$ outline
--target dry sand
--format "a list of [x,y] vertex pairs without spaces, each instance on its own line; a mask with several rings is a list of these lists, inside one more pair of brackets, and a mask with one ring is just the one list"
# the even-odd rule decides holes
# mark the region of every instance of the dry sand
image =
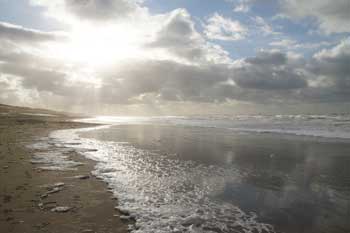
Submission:
[[[68,233],[91,232],[102,233],[127,232],[129,222],[124,222],[117,216],[121,214],[114,209],[117,202],[108,191],[106,185],[101,181],[93,177],[86,179],[71,178],[78,175],[89,175],[95,163],[80,156],[75,156],[75,152],[71,152],[75,160],[85,164],[74,171],[43,171],[30,161],[34,151],[26,147],[34,142],[37,138],[46,136],[53,130],[88,126],[85,124],[69,122],[67,117],[37,116],[21,114],[22,108],[0,107],[0,233],[16,232],[21,233],[41,232],[54,233]],[[44,185],[51,185],[60,182],[64,183],[63,189],[44,197],[48,190]],[[62,213],[50,211],[57,206],[67,206],[72,208],[67,212]]]

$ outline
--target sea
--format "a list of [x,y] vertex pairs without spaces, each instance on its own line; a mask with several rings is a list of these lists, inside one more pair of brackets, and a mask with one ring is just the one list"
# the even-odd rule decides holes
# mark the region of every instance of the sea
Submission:
[[123,219],[131,219],[133,223],[129,225],[130,232],[137,233],[194,232],[213,233],[270,233],[274,232],[297,233],[350,233],[350,115],[252,115],[197,117],[164,116],[160,117],[117,117],[103,116],[77,120],[81,122],[102,124],[94,127],[53,131],[48,137],[41,138],[32,146],[41,149],[32,159],[45,169],[52,170],[65,170],[76,169],[80,164],[67,155],[67,151],[75,151],[89,159],[97,162],[92,174],[104,181],[118,200],[116,208],[120,210]]

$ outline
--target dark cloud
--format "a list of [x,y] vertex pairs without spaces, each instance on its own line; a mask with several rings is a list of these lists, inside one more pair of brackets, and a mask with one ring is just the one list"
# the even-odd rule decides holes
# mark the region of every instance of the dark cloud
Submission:
[[[101,88],[101,101],[110,103],[129,104],[131,100],[146,94],[147,95],[153,94],[153,98],[165,101],[188,101],[201,103],[206,102],[212,103],[217,102],[224,102],[230,99],[233,100],[255,102],[261,103],[266,102],[271,102],[290,101],[297,100],[297,94],[299,90],[307,88],[307,82],[304,76],[298,73],[295,59],[285,54],[277,52],[262,52],[256,57],[247,59],[238,67],[230,67],[226,65],[187,65],[171,61],[153,61],[147,60],[117,67],[107,73],[100,74],[104,82]],[[284,62],[280,62],[281,59],[275,59],[283,57]],[[262,60],[264,56],[267,60]]]
[[310,70],[315,74],[319,76],[325,76],[329,78],[334,80],[335,84],[340,88],[349,88],[350,86],[350,39],[342,42],[334,48],[328,50],[324,50],[314,55],[314,59],[312,61],[310,65]]
[[250,58],[245,59],[234,71],[233,75],[234,80],[237,85],[243,88],[265,89],[268,90],[282,90],[303,88],[307,87],[307,81],[302,72],[300,72],[294,64],[295,61],[291,62],[288,60],[292,59],[285,54],[280,52],[265,52],[267,51],[258,53],[256,57]]
[[246,62],[251,64],[261,66],[266,65],[270,66],[270,65],[274,66],[278,66],[286,64],[288,59],[286,54],[278,51],[261,51],[254,57],[252,57],[245,59]]
[[[0,40],[0,62],[13,64],[13,65],[33,67],[42,67],[48,69],[59,69],[59,67],[63,67],[66,65],[62,64],[62,62],[57,59],[53,58],[48,58],[44,56],[40,56],[29,52],[25,52],[22,48],[21,46],[17,46],[11,43],[8,43]],[[28,44],[32,45],[31,43]]]
[[[70,79],[67,68],[59,61],[52,58],[44,57],[22,51],[15,46],[11,46],[4,48],[0,48],[0,75],[10,75],[18,78],[22,89],[33,90],[40,92],[49,92],[55,95],[68,96],[76,95],[75,91],[78,93],[79,88],[71,85]],[[83,85],[83,89],[88,85]]]
[[109,102],[126,102],[131,98],[148,93],[156,93],[157,96],[167,100],[187,100],[207,98],[204,94],[209,89],[219,82],[227,80],[229,74],[227,67],[218,65],[202,66],[187,65],[171,61],[153,61],[147,60],[139,62],[125,65],[122,67],[117,67],[114,72],[112,69],[109,73],[100,74],[104,77],[100,79],[104,81],[101,91],[101,98]]
[[66,79],[65,74],[57,71],[43,69],[31,67],[22,66],[15,64],[8,64],[0,64],[0,72],[17,76],[22,78],[22,84],[24,88],[33,89],[40,91],[49,91],[55,94],[63,95],[66,91],[64,87],[67,80]]
[[331,49],[326,49],[314,55],[312,60],[308,63],[308,69],[314,80],[314,87],[310,89],[308,93],[304,93],[305,96],[315,101],[330,102],[340,101],[343,102],[350,102],[350,41],[348,38],[347,40],[343,41],[338,45]]

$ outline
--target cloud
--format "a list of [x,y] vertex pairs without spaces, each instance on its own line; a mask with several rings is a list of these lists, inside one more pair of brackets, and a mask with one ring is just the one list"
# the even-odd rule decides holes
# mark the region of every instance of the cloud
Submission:
[[235,6],[233,11],[236,12],[241,12],[246,13],[250,11],[250,7],[249,6],[242,3],[240,4],[236,6]]
[[230,0],[226,0],[224,1],[230,2],[234,2],[235,4],[233,11],[236,12],[246,13],[250,11],[251,9],[251,4],[255,2],[255,0],[236,0],[238,1]]
[[[58,91],[64,89],[59,87],[52,82],[58,82],[65,83],[66,79],[61,79],[59,75],[58,76],[59,71],[54,71],[64,66],[61,61],[56,60],[52,56],[48,57],[42,53],[46,45],[66,40],[65,35],[61,33],[47,32],[26,28],[16,25],[0,22],[0,75],[10,76],[17,81],[20,80],[25,88],[38,88],[38,90],[44,90],[45,88],[49,91]],[[21,84],[17,83],[17,88]]]
[[226,18],[222,16],[217,13],[215,13],[207,20],[207,24],[205,26],[204,33],[206,37],[212,40],[216,40],[233,41],[244,39],[248,31],[246,27],[242,25],[239,21],[235,21],[228,18]]
[[[10,44],[7,43],[0,40],[0,44],[5,45],[4,47],[0,46],[0,80],[4,83],[4,79],[11,88],[0,87],[0,92],[7,93],[8,97],[10,92],[12,92],[11,96],[15,99],[22,101],[22,104],[27,103],[31,100],[37,103],[41,101],[38,96],[49,93],[52,95],[64,97],[68,102],[72,97],[79,98],[79,92],[90,86],[88,83],[78,83],[73,81],[72,77],[74,74],[71,69],[80,72],[71,64],[64,64],[64,61],[59,60],[44,53],[38,54],[37,50],[42,51],[43,48],[39,46],[33,46],[31,41],[16,43],[17,40],[12,40]],[[20,102],[11,102],[5,101],[9,103],[21,104]],[[31,47],[35,47],[37,49],[32,51]],[[14,95],[18,96],[15,98]],[[53,103],[54,105],[58,103]]]
[[[143,44],[138,44],[139,48],[150,54],[162,54],[159,56],[133,56],[115,61],[112,56],[111,62],[100,67],[88,67],[83,63],[53,57],[44,47],[36,46],[42,42],[61,41],[63,37],[57,37],[55,33],[47,33],[4,23],[0,24],[0,99],[24,101],[29,99],[36,103],[48,103],[53,106],[96,105],[110,106],[117,105],[127,106],[144,104],[159,106],[165,103],[190,103],[194,105],[206,103],[226,103],[232,101],[238,101],[254,103],[288,103],[349,101],[350,80],[349,76],[350,52],[350,40],[343,41],[333,48],[319,51],[312,58],[306,59],[295,53],[272,50],[260,51],[254,56],[234,61],[229,57],[229,53],[221,47],[207,39],[233,41],[247,36],[248,30],[239,23],[216,13],[208,19],[203,35],[197,31],[191,15],[184,9],[177,9],[167,13],[150,17],[154,28],[147,32],[147,40],[142,40]],[[103,17],[114,19],[117,15],[104,15],[99,11],[91,12],[83,7],[75,10],[84,10],[84,14],[69,8],[69,14],[95,21],[104,21]],[[274,47],[295,49],[307,45],[288,39],[274,41],[269,44]],[[257,32],[274,33],[264,19],[256,16],[255,22],[261,29]],[[108,4],[109,1],[96,3],[92,1],[66,1],[65,4]],[[97,48],[105,49],[107,54],[113,50],[106,44]],[[122,49],[120,45],[116,44],[115,51]],[[104,55],[104,51],[99,51],[98,55]],[[105,5],[97,5],[102,10]],[[142,32],[134,35],[146,35]],[[89,49],[89,44],[82,49]],[[93,81],[89,80],[89,76],[93,77]]]
[[292,97],[299,101],[319,103],[349,103],[350,97],[350,69],[348,64],[350,64],[350,43],[349,39],[341,42],[337,45],[330,49],[324,49],[316,53],[305,65],[305,69],[307,73],[309,87],[298,92],[299,95]]
[[6,77],[0,73],[0,99],[1,103],[10,104],[23,104],[23,100],[22,102],[20,98],[20,93],[18,93],[18,89],[14,88],[16,87],[12,85],[11,82],[8,77]]
[[141,1],[137,0],[31,0],[30,2],[34,5],[45,7],[48,9],[47,15],[57,19],[60,21],[70,21],[71,17],[92,22],[105,22],[110,20],[123,19],[129,16],[137,14],[141,12],[142,8],[140,5]]
[[[189,100],[204,101],[210,101],[210,97],[205,96],[202,92],[207,92],[215,83],[225,81],[228,75],[227,66],[217,64],[221,58],[228,55],[219,46],[206,42],[195,29],[190,16],[185,10],[179,9],[165,16],[165,20],[149,48],[154,50],[162,48],[179,57],[191,61],[199,61],[192,64],[175,59],[157,60],[145,58],[127,60],[116,64],[104,65],[101,70],[97,69],[93,74],[96,84],[89,83],[81,72],[85,69],[84,64],[76,64],[56,58],[45,52],[47,48],[39,47],[34,50],[27,47],[32,45],[31,41],[27,41],[19,46],[17,38],[13,39],[10,47],[0,47],[0,75],[10,77],[17,82],[16,89],[23,93],[27,92],[31,93],[31,99],[35,99],[36,103],[41,102],[42,97],[52,100],[54,105],[78,101],[82,103],[123,104],[131,104],[146,100],[146,96],[155,100],[170,101],[185,101]],[[0,86],[4,93],[7,88]],[[194,55],[197,48],[199,55]]]
[[109,103],[129,104],[141,101],[166,101],[202,103],[214,103],[225,102],[229,100],[246,101],[257,103],[267,102],[290,101],[297,100],[297,92],[302,89],[308,88],[307,81],[300,66],[302,58],[276,51],[262,51],[255,57],[244,59],[238,62],[233,66],[213,64],[190,65],[171,61],[146,60],[123,65],[111,69],[109,72],[101,74],[104,81],[101,87],[101,101]]
[[275,32],[271,25],[266,22],[262,17],[258,16],[257,16],[253,18],[253,20],[255,23],[259,31],[261,31],[265,36],[270,35],[277,35],[281,34],[279,32]]
[[315,75],[328,78],[329,83],[333,84],[339,91],[346,91],[350,96],[350,65],[349,67],[350,61],[350,38],[341,42],[333,48],[329,49],[325,49],[317,53],[313,56],[313,60],[310,65],[310,69]]
[[[315,101],[345,101],[349,96],[349,70],[348,66],[350,54],[349,41],[345,40],[333,48],[316,53],[310,60],[305,60],[299,55],[291,53],[285,53],[275,50],[258,52],[256,56],[238,60],[232,63],[217,63],[208,61],[196,63],[185,63],[176,59],[171,60],[140,59],[134,59],[110,65],[94,73],[96,85],[85,80],[75,80],[71,78],[81,71],[79,69],[61,64],[64,61],[58,61],[49,57],[44,57],[24,51],[20,51],[15,47],[7,49],[0,49],[0,76],[10,77],[17,82],[16,89],[22,93],[31,92],[31,99],[41,103],[43,96],[57,105],[73,105],[72,100],[80,104],[98,104],[108,105],[156,104],[170,102],[212,103],[226,102],[232,100],[256,103],[269,103]],[[180,48],[192,48],[199,45],[202,57],[208,52],[206,47],[200,47],[205,44],[194,28],[191,20],[186,15],[184,11],[179,10],[170,15],[161,27],[151,48],[156,49],[161,46],[174,53]],[[1,89],[8,97],[10,92],[15,94],[20,92],[8,88],[2,81]],[[183,41],[171,40],[175,38],[182,39]],[[177,56],[185,56],[181,53]],[[179,35],[184,35],[183,39]]]
[[132,1],[122,0],[64,0],[66,9],[70,12],[79,17],[83,19],[101,20],[105,20],[113,18],[126,17],[129,13],[133,12],[136,7],[136,3]]
[[98,75],[103,82],[99,88],[98,102],[109,104],[132,104],[145,102],[156,104],[165,101],[176,102],[211,103],[226,102],[230,100],[244,101],[254,103],[293,103],[318,102],[349,101],[349,94],[349,41],[344,41],[330,50],[323,50],[316,54],[310,60],[306,60],[299,55],[272,50],[268,51],[261,51],[255,56],[237,61],[232,65],[205,64],[197,65],[185,64],[174,61],[147,60],[131,61],[122,65],[119,64],[110,68],[109,72],[103,72]]
[[306,77],[304,77],[302,72],[299,71],[295,65],[296,61],[291,57],[286,54],[276,51],[263,51],[258,53],[256,57],[248,58],[239,63],[234,71],[234,80],[237,85],[243,88],[247,88],[271,90],[283,90],[303,88],[307,87]]
[[23,66],[20,66],[16,64],[8,64],[0,64],[0,71],[3,73],[10,74],[22,78],[23,87],[31,89],[33,88],[39,91],[49,91],[56,94],[62,94],[65,92],[64,85],[66,82],[65,74],[57,71],[43,69]]
[[191,100],[202,101],[214,101],[205,95],[212,87],[219,83],[228,79],[229,74],[227,66],[219,65],[204,65],[200,66],[194,65],[188,65],[172,61],[143,60],[145,61],[134,62],[113,68],[108,72],[101,74],[103,77],[103,82],[101,88],[102,100],[109,102],[127,103],[131,99],[135,98],[141,95],[153,93],[159,98],[163,100],[168,100],[187,101]]
[[41,43],[61,41],[67,39],[60,34],[59,34],[24,28],[20,26],[6,23],[0,23],[0,75],[10,76],[12,79],[17,80],[17,88],[20,84],[23,88],[34,89],[38,91],[49,91],[58,94],[58,93],[62,94],[65,92],[64,88],[64,84],[67,83],[64,72],[59,71],[59,68],[64,66],[62,62],[42,54],[43,48]]
[[279,47],[289,49],[293,47],[297,44],[297,41],[290,39],[284,39],[277,41],[273,41],[268,44],[275,47]]
[[154,48],[164,48],[171,52],[180,56],[181,57],[185,57],[192,60],[197,59],[203,56],[203,51],[201,47],[202,39],[199,33],[195,30],[193,21],[188,13],[185,9],[177,9],[172,12],[166,17],[164,22],[161,26],[161,29],[157,32],[156,37],[154,41],[147,45]]
[[289,50],[312,49],[318,49],[321,47],[330,46],[336,44],[336,42],[321,41],[319,42],[311,43],[313,42],[303,43],[299,43],[298,41],[291,39],[284,39],[280,40],[276,40],[269,43],[269,45],[273,47],[277,47],[281,49]]
[[37,30],[29,29],[16,25],[0,21],[0,40],[7,40],[13,42],[43,42],[57,40],[61,38],[63,38],[63,36],[61,36],[56,33],[44,32]]
[[146,47],[153,48],[161,48],[169,52],[179,58],[191,63],[205,62],[224,63],[231,62],[227,52],[218,45],[207,42],[197,31],[190,15],[185,9],[176,9],[163,17],[165,21],[160,25],[160,30],[156,33],[155,38],[152,42],[148,43]]
[[324,0],[311,0],[307,1],[301,0],[280,0],[280,5],[284,14],[294,19],[302,19],[308,17],[314,18],[317,22],[321,30],[326,33],[333,33],[350,32],[350,2],[347,0],[336,0],[332,1]]

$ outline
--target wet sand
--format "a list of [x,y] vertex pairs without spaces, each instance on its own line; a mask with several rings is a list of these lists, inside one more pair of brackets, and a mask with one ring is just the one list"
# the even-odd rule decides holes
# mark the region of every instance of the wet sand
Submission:
[[[101,181],[91,176],[90,172],[93,168],[94,162],[86,159],[72,151],[69,155],[75,161],[82,162],[84,165],[78,167],[76,171],[46,171],[39,169],[37,165],[30,163],[34,151],[26,147],[41,137],[46,137],[52,130],[82,127],[86,128],[87,124],[67,122],[67,118],[61,115],[56,117],[48,116],[39,116],[19,114],[26,109],[6,107],[0,109],[0,232],[7,233],[13,232],[24,233],[38,232],[61,233],[95,232],[102,233],[127,232],[128,223],[118,219],[120,214],[114,208],[118,203],[107,190],[107,186]],[[64,184],[58,192],[54,192],[46,197],[45,193],[49,192],[49,186],[59,182]],[[59,206],[67,206],[71,208],[67,213],[54,212],[50,210]],[[88,175],[87,179],[73,178],[79,175]]]

